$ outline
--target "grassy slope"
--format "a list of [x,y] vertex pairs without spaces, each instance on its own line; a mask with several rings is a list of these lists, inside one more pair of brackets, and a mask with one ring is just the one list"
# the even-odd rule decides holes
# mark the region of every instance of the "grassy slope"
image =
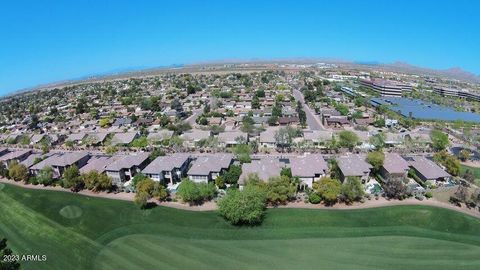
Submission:
[[463,175],[463,174],[467,169],[471,171],[472,171],[475,176],[476,180],[475,179],[475,184],[478,186],[480,186],[480,168],[472,167],[464,165],[461,165],[460,174]]
[[[0,234],[7,235],[10,244],[17,253],[48,254],[47,263],[22,263],[28,269],[137,269],[141,268],[180,269],[261,269],[274,267],[280,269],[317,269],[322,267],[340,269],[478,269],[480,265],[480,220],[449,210],[417,206],[408,206],[346,211],[277,209],[269,210],[263,226],[253,228],[236,228],[226,223],[214,212],[190,212],[161,207],[143,211],[138,210],[132,203],[87,197],[59,192],[28,190],[6,185],[0,192]],[[84,214],[78,219],[68,219],[59,214],[60,209],[68,205],[79,206]]]

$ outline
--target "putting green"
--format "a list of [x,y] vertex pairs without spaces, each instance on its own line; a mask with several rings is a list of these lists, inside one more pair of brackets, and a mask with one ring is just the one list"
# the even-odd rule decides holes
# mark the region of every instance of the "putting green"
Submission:
[[79,218],[82,214],[83,213],[81,208],[77,206],[73,205],[70,205],[63,207],[59,212],[60,215],[66,218],[71,219]]

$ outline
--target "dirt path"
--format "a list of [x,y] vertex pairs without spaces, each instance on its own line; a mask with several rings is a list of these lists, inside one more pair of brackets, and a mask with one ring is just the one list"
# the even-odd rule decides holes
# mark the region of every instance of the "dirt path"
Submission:
[[480,162],[478,161],[464,161],[466,162],[461,162],[461,164],[467,166],[476,168],[480,168]]
[[[282,205],[275,208],[287,208],[310,209],[339,210],[345,210],[362,209],[384,207],[402,205],[424,205],[448,209],[463,213],[475,217],[480,218],[480,211],[466,208],[465,206],[459,207],[432,199],[420,201],[414,198],[410,198],[402,201],[396,200],[388,200],[384,198],[379,198],[378,200],[374,199],[365,201],[364,203],[355,203],[348,205],[341,203],[336,204],[333,206],[327,206],[320,204],[310,204],[302,202],[292,202],[286,205]],[[213,211],[218,208],[216,202],[207,202],[201,205],[190,205],[178,202],[162,202],[156,204],[163,206],[179,209],[193,211]],[[123,192],[117,193],[94,192],[87,190],[83,190],[77,193],[78,194],[86,196],[129,201],[133,201],[134,197],[134,193],[127,193]],[[49,190],[72,193],[70,190],[58,186],[54,187],[38,185],[25,184],[21,182],[15,182],[4,178],[0,178],[0,183],[5,183],[25,188],[43,190]]]

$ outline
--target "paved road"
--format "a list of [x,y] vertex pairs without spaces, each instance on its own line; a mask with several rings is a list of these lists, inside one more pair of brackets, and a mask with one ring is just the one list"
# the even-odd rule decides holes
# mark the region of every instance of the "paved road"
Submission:
[[203,111],[203,110],[201,107],[200,109],[196,109],[192,111],[192,115],[185,119],[186,123],[187,122],[192,126],[194,126],[196,124],[196,120],[198,117]]
[[294,90],[293,91],[293,95],[296,100],[301,102],[303,106],[303,108],[306,114],[307,119],[307,123],[311,130],[326,130],[323,126],[320,119],[318,115],[315,114],[315,111],[310,108],[305,102],[303,94],[298,90],[296,89]]

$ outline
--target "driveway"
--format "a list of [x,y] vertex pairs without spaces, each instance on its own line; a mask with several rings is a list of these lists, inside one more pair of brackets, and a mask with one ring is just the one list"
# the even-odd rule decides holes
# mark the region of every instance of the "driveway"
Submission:
[[193,126],[196,124],[196,120],[198,117],[203,111],[203,109],[196,109],[192,111],[192,115],[185,119],[185,121],[189,123],[192,127]]

